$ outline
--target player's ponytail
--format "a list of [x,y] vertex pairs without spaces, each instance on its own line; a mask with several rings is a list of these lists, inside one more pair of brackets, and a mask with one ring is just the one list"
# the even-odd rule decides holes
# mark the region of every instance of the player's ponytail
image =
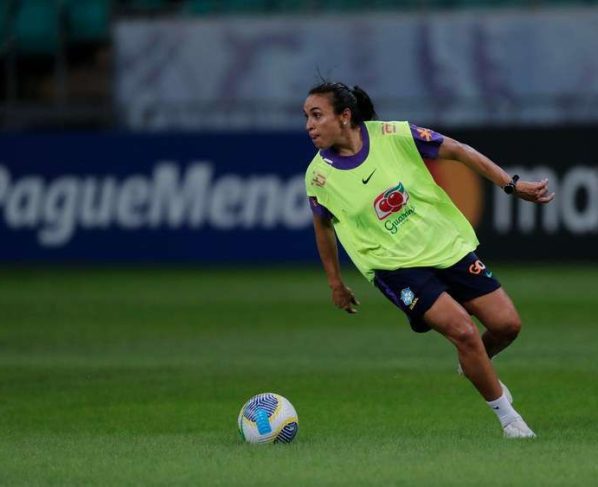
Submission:
[[373,120],[377,118],[373,103],[369,96],[364,90],[357,86],[352,89],[343,83],[337,82],[324,81],[315,86],[309,91],[309,95],[318,94],[331,94],[331,101],[335,114],[341,114],[347,107],[351,112],[351,126],[354,127],[365,121]]
[[371,99],[367,93],[363,89],[358,86],[354,86],[352,90],[351,90],[355,97],[357,102],[357,107],[361,120],[359,121],[364,121],[375,120],[377,117],[373,103]]

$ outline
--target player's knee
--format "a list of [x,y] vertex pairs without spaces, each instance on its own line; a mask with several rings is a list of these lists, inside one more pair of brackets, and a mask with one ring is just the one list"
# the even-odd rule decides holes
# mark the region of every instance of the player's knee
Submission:
[[481,342],[480,336],[477,328],[471,319],[469,315],[464,314],[457,319],[452,328],[451,339],[459,349],[463,350],[477,348]]
[[481,340],[477,328],[472,323],[471,325],[465,326],[459,329],[459,331],[455,338],[456,345],[459,349],[464,351],[478,349],[481,344]]
[[521,330],[522,324],[520,319],[517,313],[514,313],[507,318],[503,324],[501,329],[501,333],[504,339],[509,341],[513,341],[517,337]]
[[499,318],[499,326],[495,327],[493,334],[502,341],[510,343],[512,341],[517,337],[520,332],[522,325],[521,320],[517,312],[513,310],[514,311],[506,313]]

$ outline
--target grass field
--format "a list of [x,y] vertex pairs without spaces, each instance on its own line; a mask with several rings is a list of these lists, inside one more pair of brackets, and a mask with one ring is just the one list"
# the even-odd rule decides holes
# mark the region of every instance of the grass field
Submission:
[[[136,269],[4,269],[0,275],[0,485],[101,485],[287,485],[310,486],[333,485],[596,485],[598,473],[598,334],[596,314],[598,266],[594,267],[497,267],[493,269],[517,303],[526,325],[518,341],[495,361],[498,371],[515,396],[515,404],[539,437],[535,440],[504,440],[494,415],[465,379],[455,374],[456,360],[452,346],[439,336],[411,334],[402,315],[357,274],[347,273],[347,280],[362,302],[360,313],[352,317],[331,307],[324,277],[317,268],[218,272],[214,270]],[[293,444],[255,447],[242,443],[236,428],[238,409],[252,394],[275,391],[290,399],[300,415],[300,433]]]

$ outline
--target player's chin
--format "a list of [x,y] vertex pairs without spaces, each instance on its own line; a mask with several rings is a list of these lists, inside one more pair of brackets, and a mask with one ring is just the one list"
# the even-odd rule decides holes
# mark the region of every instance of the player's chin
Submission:
[[322,141],[320,137],[315,137],[317,138],[312,139],[312,143],[313,143],[315,147],[321,150],[328,149],[330,146],[330,144],[327,144],[323,141]]

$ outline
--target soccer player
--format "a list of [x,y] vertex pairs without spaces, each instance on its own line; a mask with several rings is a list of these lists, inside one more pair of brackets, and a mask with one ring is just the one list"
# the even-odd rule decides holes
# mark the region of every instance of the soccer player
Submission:
[[[318,151],[306,172],[306,188],[312,210],[317,248],[332,292],[333,304],[350,313],[356,313],[359,302],[343,281],[338,258],[337,238],[361,273],[406,314],[415,332],[438,331],[456,346],[460,368],[496,414],[507,438],[532,438],[536,436],[512,405],[509,391],[499,380],[490,359],[510,344],[520,332],[521,321],[512,301],[496,279],[474,252],[479,243],[472,227],[443,190],[436,184],[422,159],[445,159],[459,161],[505,190],[505,197],[518,197],[532,202],[545,204],[553,200],[554,194],[548,192],[548,181],[530,182],[508,174],[488,158],[469,146],[430,130],[403,122],[376,121],[375,109],[368,94],[358,87],[351,88],[342,83],[323,82],[310,90],[304,104],[307,131]],[[486,329],[481,336],[470,315],[476,316]]]

